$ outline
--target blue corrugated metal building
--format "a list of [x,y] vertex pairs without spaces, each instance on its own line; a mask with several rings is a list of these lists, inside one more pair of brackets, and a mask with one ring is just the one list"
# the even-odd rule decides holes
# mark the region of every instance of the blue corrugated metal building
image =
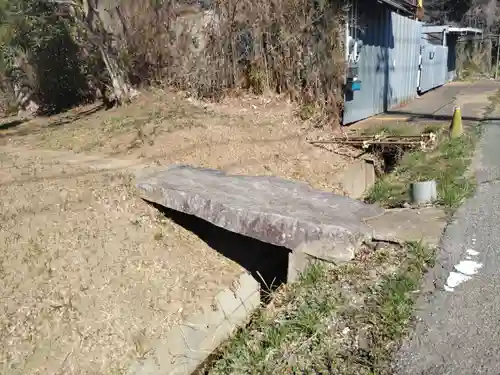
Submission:
[[402,105],[414,99],[417,95],[441,86],[455,78],[456,44],[459,36],[481,33],[478,29],[424,25],[415,18],[416,1],[404,0],[381,0],[377,1],[361,0],[353,0],[348,15],[348,24],[346,28],[346,45],[347,77],[345,86],[343,124],[349,124],[389,110]]
[[437,45],[431,42],[433,40],[428,38],[424,37],[422,39],[422,44],[420,48],[421,62],[419,69],[420,70],[418,86],[418,92],[422,93],[443,85],[448,81],[448,68],[447,70],[448,62],[448,47],[443,45]]
[[[345,45],[349,46],[346,56],[348,63],[348,81],[345,94],[343,123],[347,124],[367,118],[403,104],[415,98],[417,94],[419,61],[422,29],[422,24],[413,17],[409,18],[411,11],[405,12],[393,6],[396,2],[392,1],[390,6],[372,1],[368,3],[360,1],[353,4],[350,20],[348,41]],[[351,89],[353,76],[358,83],[355,89]],[[358,24],[352,25],[353,21]]]
[[421,78],[419,82],[419,92],[424,92],[454,80],[456,77],[456,46],[459,38],[469,37],[473,35],[481,34],[483,32],[479,29],[464,27],[454,27],[446,25],[423,25],[422,34],[422,49]]

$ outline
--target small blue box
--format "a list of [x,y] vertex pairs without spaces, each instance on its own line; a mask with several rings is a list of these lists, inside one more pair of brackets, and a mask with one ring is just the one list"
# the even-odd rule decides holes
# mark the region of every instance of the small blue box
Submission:
[[353,81],[351,84],[351,91],[360,91],[361,87],[361,81]]

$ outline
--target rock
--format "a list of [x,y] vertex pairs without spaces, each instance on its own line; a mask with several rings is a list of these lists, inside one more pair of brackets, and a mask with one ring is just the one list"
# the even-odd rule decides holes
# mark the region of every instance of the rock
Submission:
[[182,165],[160,170],[137,177],[137,186],[142,197],[146,200],[168,208],[201,218],[219,227],[275,245],[284,247],[294,252],[300,252],[316,258],[331,262],[341,262],[351,260],[360,244],[372,236],[372,229],[363,223],[365,219],[380,215],[385,211],[379,207],[331,193],[315,190],[305,183],[266,176],[253,177],[227,175],[221,171],[197,168]]
[[371,160],[359,159],[349,165],[343,173],[341,179],[341,184],[348,196],[355,198],[362,198],[366,192],[376,183],[376,175],[374,163]]
[[385,241],[401,243],[406,242],[417,242],[422,241],[428,245],[433,246],[437,246],[441,238],[443,230],[447,224],[447,217],[446,213],[443,209],[436,207],[428,207],[417,210],[411,209],[396,209],[386,210],[384,214],[375,218],[372,218],[365,221],[374,231],[374,238],[381,241]]
[[368,326],[360,329],[357,336],[357,347],[361,349],[362,350],[366,350],[366,351],[373,347],[373,344],[372,335]]

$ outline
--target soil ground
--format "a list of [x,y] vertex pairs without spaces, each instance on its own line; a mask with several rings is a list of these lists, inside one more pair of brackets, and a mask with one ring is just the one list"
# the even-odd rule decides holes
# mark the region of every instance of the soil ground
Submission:
[[104,111],[95,106],[82,107],[61,115],[48,118],[39,118],[19,124],[11,121],[14,126],[0,122],[0,144],[33,148],[45,148],[106,155],[121,158],[133,159],[164,165],[175,163],[185,163],[225,170],[230,173],[257,175],[273,175],[305,181],[320,189],[340,192],[342,188],[338,180],[339,172],[345,168],[349,159],[309,144],[305,139],[306,127],[294,114],[294,107],[283,100],[263,97],[245,97],[229,99],[223,103],[215,104],[192,100],[184,95],[158,90],[142,94],[139,100],[130,106]]
[[[0,119],[0,297],[0,374],[121,374],[130,362],[147,355],[153,342],[186,316],[209,303],[218,291],[228,286],[244,271],[242,267],[219,254],[195,235],[162,216],[136,196],[129,167],[134,165],[184,163],[222,169],[233,173],[270,174],[305,181],[320,189],[343,192],[338,180],[339,172],[349,163],[346,158],[312,146],[304,141],[304,131],[293,115],[292,105],[267,99],[243,98],[214,105],[189,100],[179,95],[158,91],[145,94],[131,106],[105,111],[93,106],[83,107],[58,116],[24,121],[17,119]],[[111,156],[117,160],[104,163],[102,168],[90,168],[88,161]]]
[[0,321],[0,372],[6,374],[105,374],[122,373],[130,361],[146,355],[154,340],[162,336],[186,314],[191,314],[204,304],[209,304],[216,293],[232,283],[243,271],[241,267],[211,249],[193,234],[162,217],[135,195],[130,174],[113,171],[95,171],[73,164],[69,165],[47,158],[0,151],[1,193],[0,212],[1,217],[0,240],[1,300]]

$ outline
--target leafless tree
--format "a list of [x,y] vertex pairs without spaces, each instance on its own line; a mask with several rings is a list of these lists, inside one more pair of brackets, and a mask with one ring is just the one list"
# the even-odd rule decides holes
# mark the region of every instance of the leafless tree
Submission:
[[132,88],[125,70],[121,65],[119,57],[120,48],[119,41],[123,40],[124,34],[123,25],[121,20],[117,11],[119,4],[118,0],[50,0],[66,8],[76,24],[82,28],[89,41],[98,49],[108,72],[113,92],[113,98],[117,105],[129,102],[137,95],[137,91]]
[[498,7],[498,0],[472,0],[469,9],[464,15],[462,22],[468,26],[480,28],[487,32],[494,32],[498,31],[500,19],[500,13]]
[[427,20],[432,23],[443,24],[450,23],[460,25],[480,28],[487,32],[497,31],[500,20],[500,16],[498,0],[428,0],[425,4],[426,6]]

